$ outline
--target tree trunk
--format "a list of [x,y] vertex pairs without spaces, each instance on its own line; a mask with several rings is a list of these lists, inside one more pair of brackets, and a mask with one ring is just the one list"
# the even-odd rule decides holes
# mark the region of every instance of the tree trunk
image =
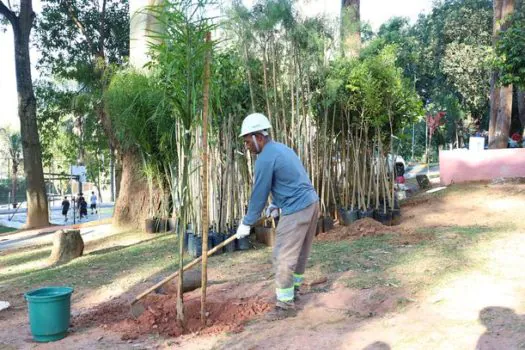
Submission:
[[361,48],[360,25],[360,0],[342,0],[341,23],[342,50],[345,57],[358,57]]
[[[119,196],[115,206],[113,217],[113,224],[119,226],[128,226],[136,228],[142,228],[145,220],[149,214],[149,200],[150,198],[148,184],[142,173],[142,161],[137,150],[129,150],[121,153],[122,171]],[[154,188],[153,199],[153,206],[154,210],[159,208],[163,196],[160,190]]]
[[491,148],[499,149],[500,148],[507,148],[511,121],[512,109],[512,98],[513,86],[509,85],[500,88],[499,104],[495,132],[494,137],[494,141]]
[[[16,166],[14,165],[13,165],[12,170],[12,187],[11,191],[13,207],[14,208],[16,203],[17,203],[16,197],[17,191],[17,173],[18,171]],[[14,164],[16,164],[14,160],[13,159],[13,164]]]
[[[150,215],[150,194],[147,182],[143,175],[141,158],[137,149],[123,149],[115,136],[110,117],[106,113],[102,103],[98,107],[98,115],[105,133],[109,140],[112,153],[111,171],[113,180],[112,195],[116,202],[113,217],[113,225],[128,226],[136,228],[143,228],[145,220]],[[155,30],[157,25],[154,16],[150,16],[144,9],[145,2],[141,1],[130,1],[130,35],[133,39],[130,43],[130,61],[135,68],[141,69],[147,61],[147,48],[152,39],[147,37],[148,30]],[[164,197],[162,189],[154,188],[152,197],[153,201],[152,205],[155,211],[160,208],[161,202]],[[147,6],[159,5],[162,0],[147,0]],[[120,162],[115,172],[115,150],[119,156]],[[103,45],[99,41],[99,55],[104,56],[102,49]]]
[[110,201],[114,203],[116,198],[115,193],[115,151],[114,147],[110,144],[110,181],[111,197]]
[[[495,148],[494,141],[496,130],[496,126],[499,104],[500,88],[498,83],[499,75],[497,71],[493,71],[491,76],[490,87],[490,108],[489,131],[489,148]],[[501,12],[502,10],[503,0],[493,0],[493,46],[495,46],[497,39],[497,35],[500,29]]]
[[97,176],[97,186],[98,198],[98,202],[101,203],[103,202],[101,190],[100,172],[101,171],[98,171]]
[[524,133],[525,133],[525,91],[521,89],[519,89],[517,93],[518,105],[518,113],[520,122]]
[[[512,113],[513,86],[511,85],[499,87],[499,100],[497,111],[497,116],[494,135],[494,141],[491,148],[505,148],[507,147],[511,121]],[[501,28],[499,28],[498,32],[507,28],[509,24],[505,20],[508,16],[512,14],[514,10],[514,0],[503,0],[501,4]],[[498,96],[492,96],[497,99]]]
[[16,77],[18,97],[18,113],[20,120],[20,128],[22,140],[24,171],[26,177],[27,189],[26,193],[28,212],[25,227],[30,228],[40,227],[49,225],[48,216],[48,204],[45,189],[41,156],[41,150],[36,119],[36,101],[32,85],[29,43],[30,34],[35,16],[31,0],[21,0],[20,3],[18,16],[0,0],[0,12],[12,25],[14,36]]
[[490,86],[491,86],[490,91],[490,108],[489,131],[489,143],[488,145],[490,149],[495,148],[495,139],[494,139],[496,131],[496,126],[499,104],[500,88],[497,84],[499,75],[497,72],[493,72],[491,77]]

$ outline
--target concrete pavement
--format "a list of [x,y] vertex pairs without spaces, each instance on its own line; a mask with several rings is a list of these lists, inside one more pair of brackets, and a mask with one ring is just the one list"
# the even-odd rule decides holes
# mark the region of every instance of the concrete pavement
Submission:
[[[77,210],[75,218],[73,218],[73,207],[71,207],[68,213],[67,221],[64,220],[64,217],[61,212],[61,205],[56,205],[54,206],[50,205],[49,216],[50,223],[56,225],[61,225],[59,226],[74,224],[82,223],[104,219],[113,217],[114,203],[102,203],[97,205],[98,209],[98,213],[91,214],[91,210],[88,206],[88,215],[80,220],[79,219]],[[0,210],[0,225],[13,228],[20,229],[23,227],[27,217],[27,208],[21,208],[16,212],[12,209],[8,209]]]
[[418,175],[429,175],[427,176],[434,177],[439,176],[440,173],[439,168],[439,164],[430,166],[430,168],[425,164],[418,164],[412,167],[407,167],[404,177],[407,179],[415,178]]
[[[0,252],[7,250],[37,245],[48,244],[52,243],[53,237],[53,233],[60,229],[69,228],[74,228],[71,226],[55,226],[42,229],[22,231],[0,236]],[[80,228],[80,232],[85,243],[94,240],[109,236],[114,232],[110,224],[104,224],[102,225],[94,226],[92,227]]]

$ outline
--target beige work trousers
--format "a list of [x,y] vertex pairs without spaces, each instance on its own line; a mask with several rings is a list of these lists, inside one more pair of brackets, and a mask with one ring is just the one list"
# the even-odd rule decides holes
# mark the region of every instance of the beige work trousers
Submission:
[[319,203],[315,202],[306,208],[298,212],[289,215],[281,216],[276,231],[276,240],[273,255],[273,259],[276,276],[276,287],[279,300],[279,290],[286,290],[294,287],[294,274],[302,275],[304,273],[314,237],[316,232],[319,212]]

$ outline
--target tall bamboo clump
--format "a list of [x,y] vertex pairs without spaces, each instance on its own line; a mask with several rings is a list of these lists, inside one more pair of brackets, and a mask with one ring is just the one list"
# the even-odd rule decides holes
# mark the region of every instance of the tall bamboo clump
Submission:
[[[372,207],[393,207],[393,178],[385,159],[390,150],[385,121],[384,101],[375,97],[381,75],[375,73],[372,63],[355,62],[340,71],[336,64],[328,64],[335,46],[329,27],[320,20],[300,20],[288,0],[265,3],[252,12],[239,5],[234,6],[224,30],[235,39],[216,48],[217,62],[211,73],[211,122],[207,140],[202,140],[203,126],[201,122],[202,78],[207,47],[202,39],[213,26],[202,16],[204,4],[181,0],[165,3],[157,14],[163,33],[156,33],[158,41],[153,47],[153,65],[160,63],[159,80],[165,88],[166,98],[174,105],[172,118],[161,138],[166,157],[163,169],[172,194],[173,213],[178,219],[180,236],[190,222],[197,233],[207,232],[210,226],[216,231],[230,233],[245,214],[251,188],[254,159],[245,150],[238,133],[242,119],[251,111],[263,111],[271,120],[273,138],[290,146],[297,152],[319,194],[323,215],[336,216],[339,208],[366,212]],[[206,162],[201,160],[202,149],[209,149],[210,157]],[[391,104],[390,119],[395,120],[395,105]],[[204,167],[209,176],[207,181],[200,177]],[[179,263],[182,267],[182,241],[181,237]],[[202,191],[209,192],[209,199],[203,198]],[[392,122],[389,130],[391,135],[395,129]],[[208,220],[202,220],[206,210]]]

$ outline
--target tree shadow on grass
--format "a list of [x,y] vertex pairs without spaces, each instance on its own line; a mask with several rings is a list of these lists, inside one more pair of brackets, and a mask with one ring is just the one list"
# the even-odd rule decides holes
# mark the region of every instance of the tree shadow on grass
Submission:
[[1,266],[6,267],[15,266],[27,263],[35,260],[39,260],[44,258],[50,255],[51,250],[48,246],[43,248],[41,248],[30,250],[28,250],[11,254],[5,254],[0,255]]
[[[92,249],[85,255],[95,255],[106,254],[112,252],[114,252],[134,246],[138,244],[143,243],[157,239],[157,237],[153,236],[152,238],[146,239],[135,243],[124,245],[117,245],[105,248],[99,249]],[[97,241],[96,246],[100,246],[105,242],[98,242]],[[91,244],[88,248],[92,248]]]
[[[16,245],[21,243],[35,238],[40,237],[46,236],[54,233],[56,231],[47,231],[43,232],[39,232],[25,237],[9,240],[7,241],[0,242],[0,250],[16,249],[17,247]],[[27,245],[23,246],[19,247],[24,249]],[[48,244],[50,243],[46,243],[44,244]]]
[[109,284],[124,274],[131,273],[135,269],[149,269],[154,270],[161,266],[169,265],[170,261],[175,261],[177,247],[174,235],[159,235],[150,240],[138,243],[118,249],[97,254],[89,254],[76,259],[67,264],[59,266],[3,275],[0,279],[0,283],[10,285],[13,290],[33,288],[43,285],[69,285],[73,287],[87,287],[91,289]]

